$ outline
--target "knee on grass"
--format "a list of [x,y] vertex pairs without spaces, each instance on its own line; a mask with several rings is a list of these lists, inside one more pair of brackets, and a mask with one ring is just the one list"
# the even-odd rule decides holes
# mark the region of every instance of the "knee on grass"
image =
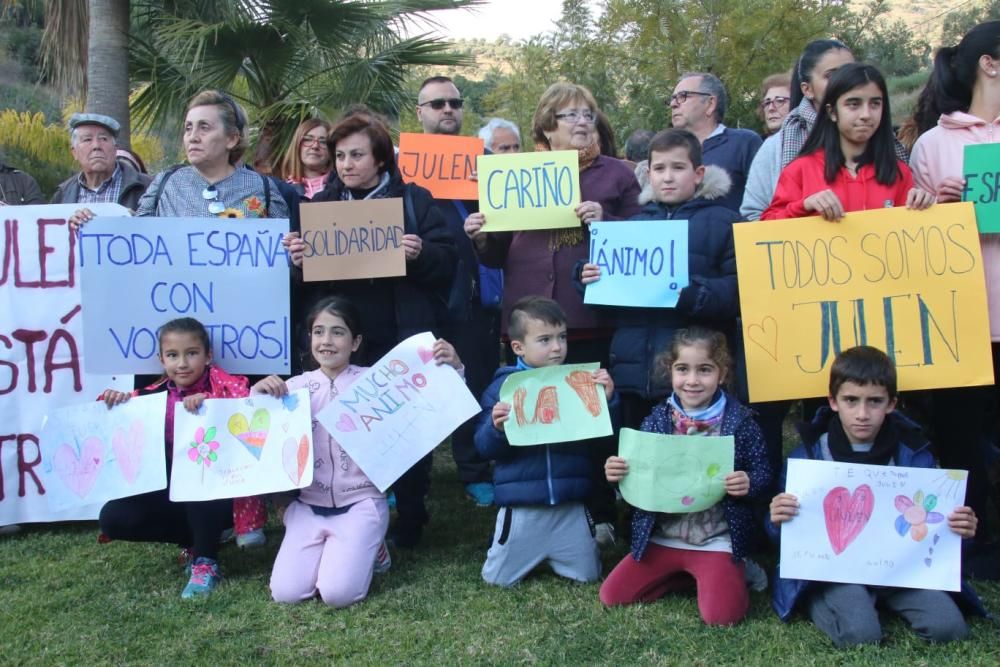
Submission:
[[882,632],[880,624],[875,623],[873,624],[860,624],[852,625],[842,628],[838,635],[830,637],[834,644],[838,648],[844,648],[866,644],[876,644],[880,642],[882,638]]
[[350,587],[340,586],[336,587],[330,586],[321,586],[319,590],[320,597],[326,605],[338,609],[345,608],[362,601],[367,597],[368,589],[360,590],[355,587]]
[[914,629],[921,637],[933,643],[946,643],[965,639],[969,633],[969,628],[962,617],[954,618],[946,614],[929,620],[924,627]]

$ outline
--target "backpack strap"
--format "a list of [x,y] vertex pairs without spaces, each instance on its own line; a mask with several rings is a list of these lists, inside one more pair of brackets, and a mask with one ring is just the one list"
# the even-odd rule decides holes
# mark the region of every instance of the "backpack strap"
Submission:
[[182,164],[175,164],[163,172],[163,176],[161,180],[154,198],[153,214],[156,215],[158,211],[158,207],[161,195],[168,180],[176,171],[186,165]]

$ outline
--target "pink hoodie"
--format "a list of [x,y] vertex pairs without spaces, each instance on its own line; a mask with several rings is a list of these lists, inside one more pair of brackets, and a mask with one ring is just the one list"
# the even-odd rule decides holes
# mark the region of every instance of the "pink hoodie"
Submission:
[[324,407],[364,373],[365,369],[351,364],[332,381],[320,370],[309,371],[286,381],[289,392],[302,388],[309,389],[313,421],[314,459],[314,476],[312,484],[302,490],[299,499],[303,503],[324,507],[343,507],[367,498],[383,498],[384,496],[337,442],[315,418]]
[[[910,164],[916,186],[929,192],[936,192],[938,184],[946,177],[963,179],[964,145],[1000,142],[1000,116],[990,123],[962,111],[940,116],[938,125],[920,136],[912,149]],[[1000,234],[980,235],[986,281],[991,335],[992,341],[1000,341]]]

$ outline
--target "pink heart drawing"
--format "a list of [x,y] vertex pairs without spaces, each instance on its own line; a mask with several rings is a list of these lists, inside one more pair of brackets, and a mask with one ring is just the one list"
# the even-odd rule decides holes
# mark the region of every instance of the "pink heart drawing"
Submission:
[[287,438],[284,443],[282,452],[283,464],[284,469],[290,480],[297,486],[300,484],[308,462],[309,454],[309,440],[307,435],[303,435],[296,443],[296,438]]
[[844,551],[864,529],[871,517],[874,504],[874,496],[870,487],[864,484],[857,487],[852,494],[844,487],[836,487],[829,492],[824,499],[823,504],[827,533],[834,552],[838,555]]
[[424,364],[426,364],[434,358],[434,354],[432,349],[429,349],[423,346],[419,346],[417,352],[419,357]]
[[79,458],[71,446],[67,444],[61,445],[55,452],[53,463],[54,469],[67,488],[80,498],[86,497],[94,485],[102,464],[104,444],[99,438],[92,436],[83,441]]
[[352,432],[356,430],[356,425],[350,417],[345,413],[343,413],[335,424],[336,429],[341,432]]
[[119,468],[126,482],[131,485],[137,479],[141,465],[144,442],[143,422],[137,420],[132,423],[128,432],[120,428],[115,431],[112,438],[112,448]]

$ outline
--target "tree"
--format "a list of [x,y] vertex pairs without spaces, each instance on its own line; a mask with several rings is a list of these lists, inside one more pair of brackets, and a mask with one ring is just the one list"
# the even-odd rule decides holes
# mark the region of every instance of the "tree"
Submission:
[[956,11],[949,12],[945,17],[942,27],[941,44],[951,46],[957,45],[966,32],[979,23],[987,21],[1000,19],[1000,0],[983,0],[970,7],[956,7]]

